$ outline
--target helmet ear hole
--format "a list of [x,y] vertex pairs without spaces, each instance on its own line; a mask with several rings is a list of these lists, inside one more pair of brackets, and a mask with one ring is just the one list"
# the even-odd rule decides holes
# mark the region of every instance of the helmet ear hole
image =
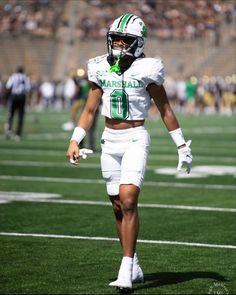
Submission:
[[143,38],[138,38],[138,47],[140,47],[144,46],[144,42]]

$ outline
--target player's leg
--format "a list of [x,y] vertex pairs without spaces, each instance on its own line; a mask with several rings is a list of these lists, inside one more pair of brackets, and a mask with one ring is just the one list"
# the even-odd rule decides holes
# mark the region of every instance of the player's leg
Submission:
[[[101,158],[102,175],[106,182],[107,193],[112,201],[113,207],[116,219],[116,226],[118,235],[120,239],[121,245],[123,244],[123,236],[122,229],[123,215],[122,217],[123,212],[116,205],[119,198],[120,170],[121,160],[120,156],[113,155],[105,153],[102,153]],[[133,257],[123,257],[121,264],[120,269],[117,280],[108,285],[113,286],[124,288],[132,288],[132,277]]]
[[[138,231],[138,221],[137,204],[140,187],[142,183],[146,166],[146,162],[150,138],[144,127],[141,128],[137,128],[133,133],[134,129],[118,131],[109,130],[106,128],[102,137],[102,150],[101,163],[103,176],[106,181],[107,188],[107,192],[110,197],[114,197],[113,204],[113,208],[116,218],[117,229],[123,250],[124,255],[130,255],[128,256],[123,256],[117,280],[111,283],[109,285],[125,288],[132,288],[132,284],[133,260],[138,264],[137,256],[134,254]],[[124,234],[130,236],[130,238],[125,237],[125,242],[123,247]],[[123,226],[124,216],[127,216]],[[140,271],[142,278],[143,279],[142,271]],[[137,266],[136,270],[141,268]]]
[[123,218],[122,217],[121,230],[122,242],[123,252],[123,256],[133,257],[134,255],[139,228],[139,224],[138,211],[137,206],[140,189],[136,186],[131,184],[121,184],[119,192],[121,209]]
[[117,144],[116,144],[111,140],[114,135],[112,131],[112,135],[109,130],[105,130],[102,135],[101,144],[102,151],[101,158],[101,166],[102,174],[106,184],[107,193],[109,197],[112,204],[115,217],[116,221],[116,225],[117,233],[119,237],[122,245],[120,230],[122,219],[122,213],[120,208],[119,197],[119,188],[121,171],[121,163],[122,157],[115,154],[115,148],[117,148]]
[[123,256],[133,257],[133,272],[137,272],[133,276],[132,280],[137,282],[139,281],[143,281],[143,274],[138,262],[137,256],[135,254],[134,256],[139,229],[138,203],[138,199],[140,191],[144,178],[149,150],[150,138],[148,133],[144,128],[133,133],[129,141],[130,142],[123,156],[121,166],[121,175],[119,197],[120,195],[120,203],[123,215],[122,225],[121,229],[122,233]]
[[[121,177],[119,191],[120,206],[122,213],[121,232],[123,255],[117,280],[109,285],[130,288],[132,287],[132,276],[134,261],[134,256],[139,228],[138,205],[138,199],[141,185],[143,181],[146,167],[150,138],[146,130],[142,128],[141,132],[136,132],[133,134],[129,134],[129,142],[122,158],[121,169]],[[143,281],[143,274],[140,267],[135,270],[140,273]]]
[[81,100],[77,99],[74,99],[72,103],[72,104],[69,116],[70,121],[74,123],[74,125],[77,119],[77,116],[78,112],[81,107]]
[[120,200],[119,195],[115,195],[117,196],[109,196],[110,200],[112,204],[113,210],[115,217],[115,219],[117,234],[119,238],[121,246],[122,248],[122,242],[121,227],[122,223],[123,215],[120,204]]
[[23,124],[25,112],[25,100],[26,100],[25,96],[21,96],[23,97],[18,101],[18,123],[16,133],[16,137],[17,135],[20,139],[20,137],[22,134]]
[[10,102],[9,100],[8,113],[7,121],[5,125],[5,133],[6,139],[10,139],[12,134],[12,130],[13,120],[16,110],[16,104],[15,100],[11,97]]
[[122,158],[115,155],[111,155],[107,153],[102,153],[101,156],[101,164],[102,174],[104,179],[106,183],[107,194],[109,195],[110,200],[112,204],[113,210],[115,216],[117,233],[120,240],[122,246],[121,225],[123,216],[122,215],[122,211],[120,206],[119,193],[120,173],[121,159]]
[[138,214],[137,209],[137,203],[139,192],[139,188],[132,184],[128,185],[120,185],[119,191],[121,212],[122,219],[119,227],[121,239],[123,253],[123,257],[121,263],[118,275],[117,280],[109,284],[112,286],[116,286],[122,288],[132,288],[132,280],[133,260],[135,249],[138,232],[139,226]]
[[[115,196],[110,196],[110,200],[112,204],[115,217],[116,221],[116,228],[118,236],[119,237],[122,249],[123,249],[122,244],[122,236],[121,229],[123,217],[122,209],[121,208],[119,195]],[[137,253],[135,251],[133,259],[132,278],[132,283],[139,283],[144,282],[144,277],[143,272],[139,264]]]

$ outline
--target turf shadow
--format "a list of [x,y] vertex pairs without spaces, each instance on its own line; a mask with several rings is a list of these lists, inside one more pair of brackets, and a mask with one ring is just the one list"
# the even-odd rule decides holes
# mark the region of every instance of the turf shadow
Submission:
[[160,287],[160,286],[176,284],[184,282],[193,280],[194,279],[212,279],[216,281],[224,282],[228,281],[225,277],[215,272],[196,271],[194,272],[158,272],[154,273],[144,274],[145,278],[145,283],[134,287],[134,290],[137,290],[151,288]]

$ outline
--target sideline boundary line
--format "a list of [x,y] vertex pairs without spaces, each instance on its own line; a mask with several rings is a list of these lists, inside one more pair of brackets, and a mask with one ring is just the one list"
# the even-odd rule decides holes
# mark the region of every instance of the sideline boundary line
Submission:
[[[26,233],[3,232],[0,232],[0,236],[9,236],[28,237],[49,238],[71,239],[86,240],[107,241],[119,241],[119,239],[117,238],[101,237],[78,236],[65,235],[47,234]],[[223,249],[236,249],[236,245],[226,245],[199,243],[185,242],[173,241],[153,240],[146,240],[138,239],[137,241],[138,243],[151,244],[158,244],[175,245],[179,245],[197,247],[220,248]]]

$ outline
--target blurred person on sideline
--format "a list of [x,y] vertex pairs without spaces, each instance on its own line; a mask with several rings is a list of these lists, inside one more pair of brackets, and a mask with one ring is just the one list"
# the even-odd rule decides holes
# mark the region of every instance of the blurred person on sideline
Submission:
[[70,131],[73,130],[77,122],[77,116],[79,112],[80,111],[81,111],[84,105],[88,95],[89,89],[89,83],[87,79],[86,80],[85,71],[82,69],[78,69],[76,72],[74,69],[73,73],[71,70],[71,77],[69,81],[70,81],[70,88],[73,92],[73,94],[71,97],[71,104],[68,123],[67,122],[62,125],[62,129],[66,131]]
[[55,85],[53,81],[49,81],[51,80],[47,78],[44,78],[44,80],[40,86],[39,90],[42,98],[42,106],[44,110],[49,110],[53,108],[54,104],[54,103]]
[[62,110],[64,106],[64,81],[63,83],[62,79],[59,78],[55,80],[55,99],[56,109],[58,110]]
[[[88,132],[87,137],[88,141],[87,143],[90,149],[92,149],[95,153],[97,149],[96,146],[96,131],[98,118],[99,112],[99,108],[98,106],[94,115],[94,119],[92,124]],[[90,83],[86,74],[81,80],[80,83],[81,91],[85,102],[87,99],[89,94],[90,88]]]
[[[15,73],[12,74],[8,79],[6,83],[7,96],[8,112],[8,117],[4,127],[6,139],[14,138],[17,142],[21,139],[22,135],[24,119],[25,114],[25,110],[27,95],[31,89],[31,83],[29,77],[25,73],[23,66],[18,66]],[[18,118],[16,130],[14,137],[13,135],[12,128],[13,124],[13,120],[16,112],[18,112]]]
[[[73,130],[77,122],[77,118],[78,114],[83,108],[88,97],[90,86],[86,72],[82,69],[78,69],[77,71],[77,75],[73,76],[73,80],[76,86],[75,94],[72,100],[72,104],[69,116],[69,121],[63,124],[62,126],[63,130],[68,131]],[[99,112],[99,108],[97,108],[94,119],[93,123],[89,129],[87,138],[88,140],[88,146],[94,151],[96,151],[96,134],[97,120]],[[85,145],[84,140],[80,142],[80,147],[86,146]]]
[[197,79],[194,77],[189,77],[186,82],[186,88],[185,86],[186,92],[186,113],[189,115],[191,115],[195,113],[196,94],[197,86]]
[[71,138],[67,153],[67,157],[73,165],[78,165],[80,158],[85,158],[87,150],[79,149],[79,144],[84,138],[92,125],[96,111],[102,100],[101,114],[105,117],[105,128],[101,138],[102,153],[101,158],[101,170],[106,183],[107,192],[113,207],[116,223],[117,233],[121,244],[123,255],[118,273],[117,280],[108,284],[124,291],[131,291],[133,283],[143,282],[144,278],[143,272],[139,264],[136,248],[136,244],[139,230],[138,199],[145,173],[150,143],[150,136],[144,125],[152,97],[158,109],[161,117],[177,148],[179,160],[177,169],[180,171],[183,164],[187,164],[187,173],[190,172],[192,159],[190,141],[186,143],[181,129],[169,103],[164,87],[164,67],[160,58],[146,58],[143,52],[147,34],[147,28],[143,21],[137,16],[132,14],[124,14],[113,22],[107,34],[108,54],[102,55],[89,60],[88,65],[88,77],[91,83],[91,88],[86,104]]
[[177,106],[177,110],[181,112],[182,114],[184,111],[184,110],[186,99],[186,84],[184,80],[180,78],[176,82],[176,94],[178,103]]
[[68,110],[72,109],[71,108],[72,102],[74,97],[76,93],[76,85],[74,79],[75,73],[75,69],[71,69],[68,77],[65,82],[64,89],[64,94],[63,92],[64,100],[64,108]]
[[[236,81],[232,79],[232,81],[230,77],[226,77],[226,81],[223,95],[222,100],[222,114],[229,116],[230,116],[236,113]],[[235,75],[234,79],[236,78],[236,76]]]

